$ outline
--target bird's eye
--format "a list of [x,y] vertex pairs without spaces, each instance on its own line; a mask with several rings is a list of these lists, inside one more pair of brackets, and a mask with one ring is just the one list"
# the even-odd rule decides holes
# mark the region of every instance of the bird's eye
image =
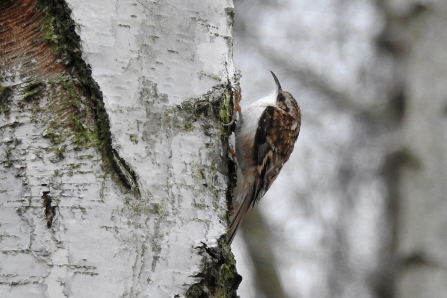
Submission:
[[285,97],[281,94],[278,96],[278,100],[281,101],[285,101]]

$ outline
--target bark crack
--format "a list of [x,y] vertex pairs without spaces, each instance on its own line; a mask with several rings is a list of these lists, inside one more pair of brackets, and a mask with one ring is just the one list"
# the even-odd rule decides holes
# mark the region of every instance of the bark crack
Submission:
[[[71,16],[71,10],[65,1],[61,0],[39,0],[39,9],[44,12],[45,20],[43,28],[46,33],[47,44],[49,44],[57,55],[65,64],[72,76],[73,83],[65,83],[66,90],[74,99],[85,97],[91,102],[84,105],[89,106],[93,114],[97,128],[89,127],[94,133],[80,129],[82,132],[74,131],[76,134],[75,139],[81,149],[93,142],[101,153],[106,166],[105,169],[110,169],[116,174],[122,184],[132,192],[135,196],[139,197],[140,193],[138,186],[136,174],[126,161],[120,156],[117,150],[113,147],[112,136],[110,129],[110,120],[105,107],[102,93],[98,84],[91,76],[91,67],[82,59],[82,46],[80,38],[75,29],[76,25]],[[86,126],[81,121],[77,121],[74,126],[74,129]],[[72,106],[76,106],[80,105],[79,101],[74,100]],[[73,90],[76,88],[70,88],[72,84],[79,86],[79,90]],[[97,134],[98,141],[95,140]],[[92,142],[87,142],[92,138]]]
[[52,226],[54,215],[55,217],[56,206],[52,206],[52,200],[49,194],[50,192],[49,188],[48,188],[47,184],[43,184],[41,185],[45,188],[42,192],[42,198],[46,223],[47,228],[50,229]]

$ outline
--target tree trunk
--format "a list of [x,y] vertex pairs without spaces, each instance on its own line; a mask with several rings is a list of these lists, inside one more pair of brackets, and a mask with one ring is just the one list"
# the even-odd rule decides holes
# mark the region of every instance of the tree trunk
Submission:
[[447,175],[447,128],[446,123],[447,99],[447,31],[447,3],[443,1],[432,1],[426,5],[413,1],[391,1],[383,1],[383,6],[388,18],[388,37],[399,66],[403,91],[401,107],[403,111],[402,118],[402,149],[399,155],[400,164],[398,192],[399,198],[396,233],[396,249],[399,260],[395,280],[396,297],[447,297],[447,240],[446,233],[447,219],[446,215],[447,205],[446,195],[447,191],[446,179]]
[[193,3],[176,0],[163,2],[137,1],[22,0],[0,2],[0,169],[0,297],[234,297],[240,277],[235,271],[233,258],[222,236],[226,231],[230,176],[233,169],[227,160],[228,129],[220,124],[230,121],[232,110],[232,86],[235,82],[232,58],[232,2],[200,1]]

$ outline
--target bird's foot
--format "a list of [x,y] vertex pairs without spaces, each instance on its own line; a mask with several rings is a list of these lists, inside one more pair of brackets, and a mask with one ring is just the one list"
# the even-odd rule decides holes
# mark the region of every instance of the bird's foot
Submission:
[[239,120],[243,119],[242,118],[242,115],[240,103],[242,99],[241,90],[240,86],[236,85],[233,85],[232,90],[233,90],[234,108],[232,119],[229,123],[225,124],[222,125],[226,126],[230,126],[234,124],[237,120],[237,115],[239,115]]

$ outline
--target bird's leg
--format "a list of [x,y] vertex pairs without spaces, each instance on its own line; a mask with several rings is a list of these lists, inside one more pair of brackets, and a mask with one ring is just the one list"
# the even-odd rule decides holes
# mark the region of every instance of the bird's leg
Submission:
[[222,125],[226,126],[230,126],[235,123],[237,119],[237,115],[239,115],[239,121],[243,120],[242,119],[242,116],[241,107],[239,104],[242,99],[240,86],[236,85],[233,85],[232,90],[233,88],[234,107],[233,116],[232,114],[232,119],[229,123],[225,124]]
[[236,85],[233,88],[233,94],[235,102],[235,113],[237,110],[239,117],[239,119],[242,120],[242,114],[241,107],[239,103],[241,102],[242,98],[241,90],[240,86]]
[[233,161],[236,167],[237,170],[238,165],[236,152],[232,144],[230,142],[229,144],[229,151],[228,149],[229,158],[232,162]]
[[[231,122],[227,124],[222,124],[225,126],[230,126],[234,124],[236,122],[237,118],[237,114],[239,114],[239,119],[241,120],[242,119],[241,110],[239,103],[241,100],[241,91],[240,87],[236,86],[238,87],[233,87],[233,94],[235,103],[234,104],[234,109]],[[232,144],[230,142],[229,144],[229,148],[228,152],[230,160],[235,164],[236,170],[238,166],[237,157],[235,150]],[[234,131],[234,127],[230,127],[230,131]]]

